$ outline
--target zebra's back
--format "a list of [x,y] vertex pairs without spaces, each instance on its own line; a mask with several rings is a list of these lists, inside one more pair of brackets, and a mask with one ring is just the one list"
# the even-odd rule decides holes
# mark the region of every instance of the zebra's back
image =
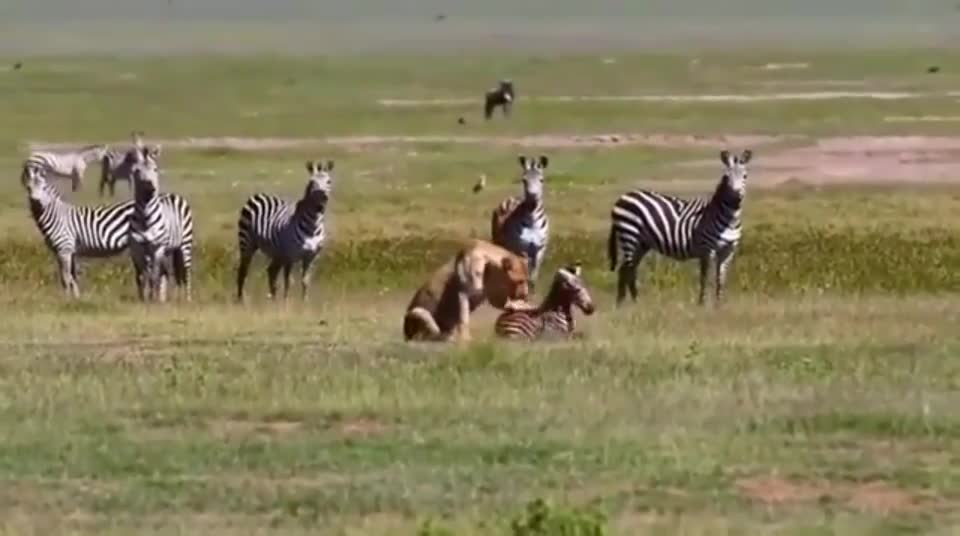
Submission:
[[690,257],[691,238],[698,224],[707,201],[700,198],[686,199],[647,190],[635,190],[624,194],[615,202],[611,215],[614,229],[621,241],[640,242],[666,256],[682,260]]
[[72,249],[76,255],[87,257],[103,257],[119,254],[127,248],[130,220],[133,210],[133,201],[128,201],[112,205],[88,207],[71,205],[62,202],[57,206],[33,214],[35,222],[50,248],[56,252]]
[[295,210],[295,204],[273,195],[258,192],[249,198],[241,209],[238,224],[238,240],[241,251],[247,251],[252,248],[260,249],[271,256],[276,255],[280,247],[281,235],[291,220]]

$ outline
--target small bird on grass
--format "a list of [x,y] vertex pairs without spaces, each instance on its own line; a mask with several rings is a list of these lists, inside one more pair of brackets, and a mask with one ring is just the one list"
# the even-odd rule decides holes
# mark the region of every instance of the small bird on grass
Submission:
[[481,174],[479,179],[472,189],[473,193],[478,193],[485,188],[486,178],[486,174]]

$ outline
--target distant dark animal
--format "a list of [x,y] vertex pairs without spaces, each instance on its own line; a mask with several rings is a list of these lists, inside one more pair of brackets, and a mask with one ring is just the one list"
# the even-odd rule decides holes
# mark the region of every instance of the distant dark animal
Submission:
[[486,119],[490,119],[496,107],[500,106],[505,117],[510,115],[512,109],[512,105],[516,96],[514,84],[511,80],[506,79],[500,81],[497,87],[489,90],[485,93],[484,115]]
[[474,186],[472,190],[474,194],[478,193],[484,189],[486,184],[486,175],[482,173],[477,182]]
[[133,171],[140,159],[139,157],[145,147],[143,140],[144,132],[135,130],[131,135],[132,144],[128,147],[108,149],[101,160],[101,178],[99,188],[99,196],[103,196],[106,188],[112,198],[115,194],[115,186],[117,181],[126,181],[130,190],[132,190],[133,182]]
[[930,66],[929,68],[928,66],[927,72],[933,74],[931,73],[936,73],[940,71],[940,67],[938,66]]
[[458,124],[463,125],[467,124],[466,123],[466,121],[463,117],[459,117],[458,120]]
[[442,13],[438,13],[440,14],[435,15],[434,20],[437,22],[441,22],[445,20],[446,20],[447,16]]
[[23,67],[22,62],[17,62],[13,65],[13,69],[15,70],[19,70]]

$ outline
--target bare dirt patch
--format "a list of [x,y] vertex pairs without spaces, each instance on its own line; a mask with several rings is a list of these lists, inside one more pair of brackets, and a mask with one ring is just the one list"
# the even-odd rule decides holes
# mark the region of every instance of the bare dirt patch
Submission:
[[[893,136],[885,137],[828,137],[809,145],[782,149],[766,154],[760,152],[752,165],[751,182],[766,186],[787,186],[837,184],[881,184],[888,183],[943,184],[960,183],[960,137]],[[712,159],[704,159],[684,164],[701,167],[713,167],[717,163]]]
[[336,429],[339,434],[346,437],[366,437],[383,433],[387,427],[382,423],[370,418],[357,418],[346,420],[337,424]]
[[[748,135],[736,136],[710,136],[632,133],[602,133],[598,134],[548,134],[525,136],[430,136],[351,136],[316,138],[247,138],[237,137],[154,139],[149,143],[160,144],[167,148],[195,150],[238,151],[262,151],[300,149],[315,147],[336,146],[359,152],[386,145],[447,143],[546,148],[610,147],[621,145],[639,145],[675,148],[694,147],[758,146],[790,139],[783,136]],[[28,142],[29,150],[68,150],[83,146],[83,143]],[[109,142],[120,145],[128,142]]]
[[276,436],[289,434],[301,430],[304,424],[300,421],[286,420],[257,420],[235,419],[217,419],[208,422],[208,427],[215,436],[228,438],[232,437],[267,436]]
[[758,477],[738,481],[737,486],[741,494],[752,500],[770,505],[788,505],[827,501],[841,503],[852,509],[877,514],[890,514],[922,511],[937,507],[940,502],[933,498],[909,492],[892,486],[884,482],[855,483],[822,481],[816,482],[803,482],[775,477]]

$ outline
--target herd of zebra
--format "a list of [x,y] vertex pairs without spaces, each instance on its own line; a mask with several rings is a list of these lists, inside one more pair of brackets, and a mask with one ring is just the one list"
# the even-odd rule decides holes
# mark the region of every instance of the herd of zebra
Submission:
[[[115,150],[99,144],[73,152],[33,152],[23,163],[21,180],[27,191],[33,220],[58,262],[62,287],[70,296],[78,297],[77,257],[108,257],[128,250],[133,262],[139,297],[145,301],[166,301],[167,280],[171,275],[190,301],[193,242],[193,213],[187,199],[175,193],[161,193],[159,181],[160,146],[144,144],[141,131],[132,133],[132,146]],[[684,199],[640,188],[623,194],[614,202],[607,248],[611,271],[618,271],[617,304],[622,304],[628,294],[637,301],[637,264],[652,250],[675,260],[698,259],[700,264],[699,304],[704,304],[712,264],[717,302],[722,299],[727,276],[741,235],[741,214],[751,150],[735,155],[725,150],[720,152],[723,174],[710,198]],[[267,270],[270,298],[277,295],[277,278],[283,270],[285,299],[288,295],[293,264],[300,263],[302,298],[306,298],[313,266],[327,238],[324,219],[332,187],[333,161],[307,161],[308,178],[302,198],[294,202],[263,193],[250,196],[240,210],[238,224],[237,300],[243,300],[245,282],[254,253],[261,250],[270,260]],[[523,195],[507,198],[492,211],[491,228],[492,242],[528,259],[533,292],[549,243],[549,222],[544,201],[545,173],[550,161],[543,155],[536,158],[519,157]],[[573,330],[571,305],[592,313],[592,304],[578,265],[559,269],[540,307],[505,315],[497,333],[530,338],[553,330],[568,334]],[[113,196],[117,180],[127,181],[134,199],[104,206],[77,206],[65,201],[49,178],[69,177],[74,192],[80,188],[87,165],[99,159],[102,164],[100,195],[107,189]]]

